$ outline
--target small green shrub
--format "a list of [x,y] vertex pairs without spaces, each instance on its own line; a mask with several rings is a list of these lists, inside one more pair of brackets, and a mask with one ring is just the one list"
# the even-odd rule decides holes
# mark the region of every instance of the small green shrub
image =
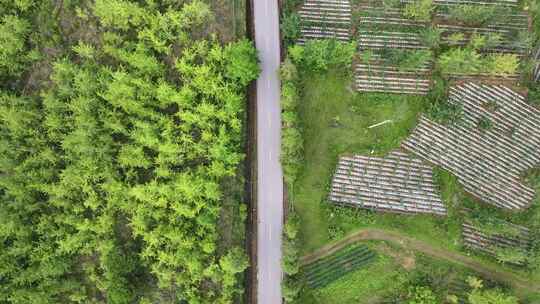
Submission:
[[468,276],[466,279],[467,284],[473,289],[482,289],[484,286],[483,280],[480,279],[474,276]]
[[[493,54],[482,57],[478,51],[472,47],[466,48],[454,48],[442,54],[438,60],[438,66],[442,74],[464,74],[468,75],[482,73],[494,76],[501,76],[505,77],[516,74],[519,68],[519,59],[517,55],[513,54]],[[478,46],[485,45],[484,39],[480,39],[474,43]]]
[[282,127],[282,145],[281,162],[284,174],[284,179],[287,185],[291,190],[298,174],[300,166],[303,160],[303,141],[298,119],[297,111],[297,107],[299,100],[298,79],[298,73],[296,67],[288,58],[283,64],[280,71],[282,83],[281,98],[283,126]]
[[467,48],[454,48],[444,53],[440,56],[438,60],[438,64],[440,69],[443,74],[472,74],[480,72],[483,68],[482,67],[483,62],[480,54],[473,49]]
[[312,72],[323,72],[332,67],[341,67],[343,71],[349,71],[351,66],[353,57],[356,51],[356,42],[346,43],[340,42],[334,39],[328,39],[326,40],[312,40],[307,42],[304,46],[296,45],[289,48],[289,53],[292,60],[296,65],[304,70]]
[[401,6],[401,0],[383,0],[382,3],[384,8],[400,8]]
[[[432,84],[431,89],[427,98],[435,103],[442,102],[446,102],[448,95],[448,82],[444,78],[439,75],[436,74],[432,76]],[[434,104],[429,104],[430,107]]]
[[527,252],[520,248],[506,247],[502,248],[494,248],[496,257],[498,262],[503,264],[507,263],[516,264],[523,264],[527,262],[528,256]]
[[374,56],[374,54],[372,50],[364,50],[360,55],[360,60],[365,64],[369,64],[371,60]]
[[519,59],[516,54],[494,54],[487,57],[486,63],[484,66],[488,68],[487,73],[498,76],[507,76],[515,74],[518,70],[519,66]]
[[537,86],[533,86],[529,91],[529,99],[528,97],[529,102],[535,105],[540,106],[540,88]]
[[295,240],[285,237],[283,240],[283,253],[282,264],[283,270],[287,275],[292,276],[296,275],[299,271],[300,266],[298,260],[298,249]]
[[480,50],[484,48],[485,48],[487,41],[486,36],[477,33],[473,33],[471,36],[469,43],[469,45],[472,49],[476,50]]
[[475,50],[483,50],[497,47],[502,43],[503,39],[502,35],[498,33],[491,33],[483,34],[473,33],[470,37],[466,37],[463,33],[459,32],[450,34],[447,38],[449,45],[457,45],[468,40],[467,46]]
[[474,277],[469,277],[467,280],[472,289],[469,293],[467,297],[469,304],[518,304],[518,299],[513,296],[507,294],[498,289],[484,289],[483,281]]
[[464,4],[459,5],[455,5],[448,8],[448,14],[450,20],[470,26],[481,26],[495,21],[498,22],[502,22],[510,12],[506,7],[495,5],[484,5]]
[[431,104],[427,112],[428,116],[434,121],[444,125],[451,125],[458,124],[461,120],[463,116],[463,109],[461,104],[455,104],[444,101],[438,101]]
[[489,33],[485,35],[484,34],[485,39],[485,43],[484,47],[485,49],[494,48],[502,44],[503,40],[503,36],[499,33]]
[[488,130],[492,129],[493,125],[492,121],[486,116],[484,116],[480,118],[478,122],[478,128],[481,130]]
[[298,273],[300,269],[298,244],[296,238],[300,224],[298,215],[292,210],[288,215],[284,226],[283,241],[283,245],[282,249],[283,251],[282,266],[285,277],[282,283],[282,289],[284,297],[287,303],[292,303],[296,299],[301,288],[298,278]]
[[390,65],[397,66],[399,70],[406,71],[418,69],[422,67],[433,58],[432,52],[428,50],[415,50],[413,51],[397,49],[384,49],[383,55]]
[[27,40],[30,33],[30,23],[25,19],[10,15],[6,15],[2,17],[0,15],[0,76],[3,74],[17,76],[23,71],[26,64],[35,59],[36,55],[30,52],[27,48]]
[[532,49],[535,41],[535,36],[530,33],[531,32],[525,31],[514,31],[516,32],[512,32],[509,36],[509,40],[507,45],[513,48],[514,49],[524,49],[528,50]]
[[414,286],[416,287],[411,287],[408,292],[407,300],[407,304],[436,304],[440,303],[437,298],[433,291],[430,288],[421,286]]
[[285,303],[294,303],[294,302],[298,296],[301,290],[301,286],[298,280],[292,278],[287,276],[283,281],[282,285],[282,289],[283,297],[285,301]]
[[474,290],[468,295],[468,299],[470,304],[517,304],[519,303],[517,298],[505,294],[501,291],[497,289],[493,289],[487,290],[482,291],[478,290]]
[[442,30],[435,27],[428,27],[430,28],[422,29],[419,33],[419,37],[423,45],[431,49],[432,50],[436,50],[439,48],[441,39]]
[[418,0],[407,4],[404,9],[403,15],[407,18],[417,21],[426,22],[430,21],[434,8],[433,4],[433,0]]
[[457,33],[453,33],[450,35],[449,35],[447,39],[448,39],[449,44],[454,45],[458,44],[465,39],[465,35],[463,33],[459,32]]
[[283,7],[282,7],[284,14],[288,14],[296,10],[298,6],[302,4],[303,2],[303,0],[286,0],[288,1],[283,1]]
[[540,4],[538,1],[534,0],[530,0],[528,6],[529,11],[531,16],[533,17],[532,20],[532,32],[534,33],[534,37],[540,37]]
[[301,35],[301,20],[300,16],[296,13],[291,13],[286,15],[282,19],[281,25],[281,29],[283,36],[283,38],[286,44],[287,45],[294,44]]

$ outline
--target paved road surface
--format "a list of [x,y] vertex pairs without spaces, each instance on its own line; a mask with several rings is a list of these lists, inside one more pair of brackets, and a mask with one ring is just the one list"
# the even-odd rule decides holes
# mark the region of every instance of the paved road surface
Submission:
[[281,246],[283,207],[283,187],[281,166],[279,161],[281,120],[280,113],[280,86],[278,75],[280,60],[279,17],[277,0],[254,0],[254,19],[255,41],[261,63],[262,71],[260,77],[257,81],[257,138],[258,182],[257,186],[258,196],[258,268],[257,275],[258,281],[257,298],[258,304],[282,304],[281,285],[282,274],[281,267]]

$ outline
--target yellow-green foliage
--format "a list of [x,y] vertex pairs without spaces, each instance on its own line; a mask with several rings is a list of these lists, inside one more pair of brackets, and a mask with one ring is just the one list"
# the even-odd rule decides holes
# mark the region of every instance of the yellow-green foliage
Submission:
[[467,279],[468,284],[472,289],[469,293],[467,298],[470,304],[518,304],[518,300],[516,297],[507,294],[499,289],[488,289],[484,288],[484,285],[482,280],[472,276],[469,276]]
[[298,72],[295,64],[291,60],[287,59],[281,67],[281,81],[282,85],[281,92],[282,118],[282,133],[281,156],[281,163],[283,168],[285,181],[292,192],[294,184],[297,177],[299,168],[303,160],[303,141],[297,113],[297,108],[299,100],[299,93],[298,84],[299,86]]
[[410,3],[405,6],[403,14],[407,18],[412,19],[418,21],[427,22],[431,20],[431,16],[433,12],[434,8],[433,4],[433,0],[416,0]]
[[448,11],[449,18],[452,20],[463,23],[467,25],[474,26],[479,26],[495,21],[502,22],[510,12],[510,11],[507,7],[499,5],[488,5],[466,4],[461,4],[459,5],[455,5],[449,6]]
[[502,291],[495,289],[485,290],[483,291],[479,290],[475,290],[468,295],[468,299],[470,304],[517,304],[519,303],[517,298],[509,295],[504,294]]
[[489,64],[488,69],[491,73],[495,75],[506,76],[514,74],[517,72],[519,65],[519,58],[514,54],[495,54],[488,57],[488,62]]
[[289,50],[290,59],[300,68],[307,71],[316,72],[323,72],[329,69],[338,67],[344,70],[348,70],[351,66],[353,57],[356,51],[356,45],[354,42],[348,43],[340,42],[333,39],[328,39],[326,40],[309,40],[304,46],[296,45],[292,46]]
[[38,55],[29,51],[27,44],[27,40],[31,31],[30,24],[26,19],[13,15],[9,15],[0,15],[0,80],[3,75],[8,76],[19,76],[24,69],[24,66]]
[[519,67],[519,59],[517,55],[513,54],[494,54],[486,56],[483,56],[474,49],[472,48],[454,48],[442,54],[438,59],[438,67],[443,74],[477,74],[482,73],[495,76],[507,76],[515,74]]
[[[219,248],[218,219],[222,209],[224,181],[234,176],[244,155],[241,149],[246,85],[258,75],[256,52],[251,42],[241,41],[224,45],[207,33],[212,14],[207,4],[197,0],[186,3],[175,1],[92,1],[80,6],[78,1],[53,2],[62,7],[62,13],[42,11],[43,5],[53,1],[34,2],[20,1],[0,1],[0,80],[0,108],[0,303],[157,303],[165,301],[173,303],[231,303],[240,293],[240,275],[248,265],[245,253],[239,248]],[[28,58],[36,41],[57,50],[44,55],[48,61],[41,65],[48,81],[41,83],[35,93],[27,91],[25,81],[32,62]],[[54,25],[68,22],[56,16],[74,18],[73,23],[95,22],[72,32],[65,28],[62,37]],[[42,29],[35,24],[43,13],[50,14],[44,20],[53,20],[51,27]]]

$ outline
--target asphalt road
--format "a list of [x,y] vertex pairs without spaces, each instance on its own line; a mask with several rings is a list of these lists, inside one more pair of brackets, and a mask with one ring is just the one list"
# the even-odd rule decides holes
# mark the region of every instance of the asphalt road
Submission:
[[254,17],[255,43],[258,50],[262,71],[257,83],[257,160],[258,172],[257,191],[258,211],[257,262],[258,266],[257,275],[258,282],[257,293],[257,304],[282,304],[281,283],[282,278],[281,261],[281,245],[283,214],[283,180],[280,162],[281,129],[280,86],[278,75],[280,60],[279,15],[277,0],[254,0]]

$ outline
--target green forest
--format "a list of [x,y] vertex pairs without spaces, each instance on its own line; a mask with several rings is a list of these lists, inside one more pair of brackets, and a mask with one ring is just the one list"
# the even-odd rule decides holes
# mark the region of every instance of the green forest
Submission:
[[[248,259],[241,242],[223,241],[234,237],[222,235],[221,221],[242,222],[245,208],[242,196],[232,192],[226,184],[240,179],[238,171],[244,160],[243,147],[245,124],[246,86],[259,75],[256,52],[250,41],[218,32],[224,14],[214,6],[224,1],[178,0],[0,0],[0,303],[231,303],[243,293],[242,278]],[[225,205],[236,211],[224,216]]]

